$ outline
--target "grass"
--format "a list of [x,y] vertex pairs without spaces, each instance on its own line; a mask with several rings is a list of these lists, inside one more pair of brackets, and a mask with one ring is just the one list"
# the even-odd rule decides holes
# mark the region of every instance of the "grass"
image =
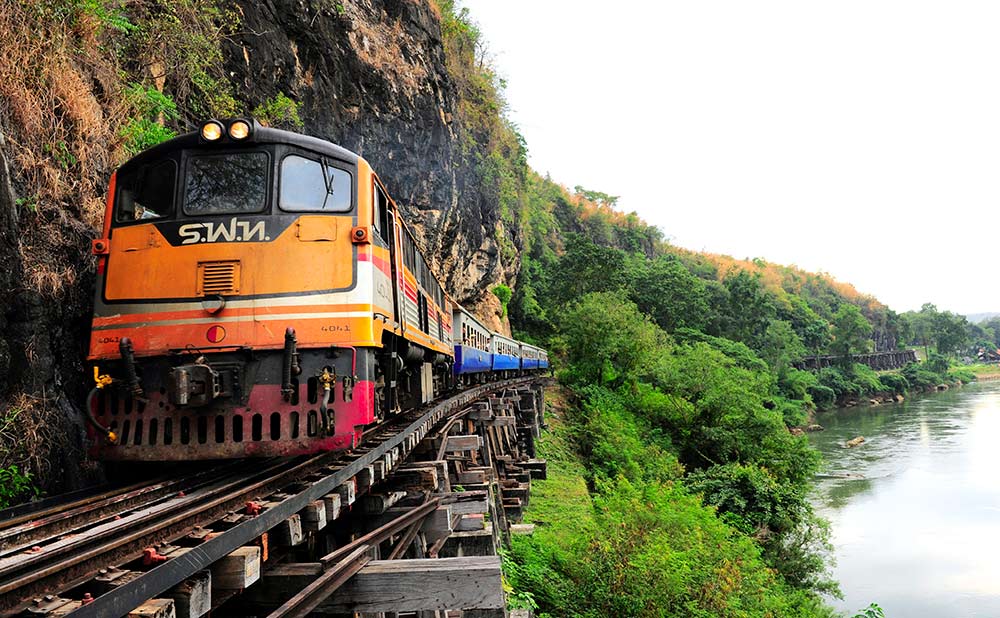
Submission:
[[977,376],[985,376],[1000,375],[1000,364],[975,363],[975,364],[961,366],[962,369],[969,371]]
[[561,386],[546,390],[547,428],[538,444],[538,456],[547,460],[547,479],[533,481],[530,506],[525,514],[525,522],[537,524],[535,533],[548,544],[568,547],[594,528],[593,507],[585,480],[586,472],[569,441],[570,431],[565,425],[563,416],[569,404],[566,400],[566,394]]

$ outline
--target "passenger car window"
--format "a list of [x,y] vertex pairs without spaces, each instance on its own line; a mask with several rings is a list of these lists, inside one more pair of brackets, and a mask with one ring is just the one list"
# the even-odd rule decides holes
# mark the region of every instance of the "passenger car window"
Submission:
[[326,163],[296,155],[290,155],[282,159],[279,192],[279,205],[283,210],[294,211],[345,212],[352,208],[352,181],[350,173]]
[[153,164],[141,166],[117,177],[116,222],[126,222],[159,219],[172,214],[173,210],[177,171],[176,163],[172,160],[165,160]]
[[261,211],[266,203],[268,180],[268,155],[262,151],[192,156],[188,161],[185,193],[184,210],[187,215],[248,213]]

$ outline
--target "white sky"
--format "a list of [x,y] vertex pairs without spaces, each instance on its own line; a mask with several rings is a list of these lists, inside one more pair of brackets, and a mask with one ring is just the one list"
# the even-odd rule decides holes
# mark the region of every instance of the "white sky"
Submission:
[[863,0],[714,1],[462,0],[482,30],[500,74],[506,78],[510,115],[527,139],[532,167],[561,183],[621,195],[620,206],[659,226],[675,245],[742,257],[756,257],[831,273],[903,312],[929,301],[956,312],[1000,311],[1000,285],[995,274],[1000,251],[1000,86],[1000,3]]

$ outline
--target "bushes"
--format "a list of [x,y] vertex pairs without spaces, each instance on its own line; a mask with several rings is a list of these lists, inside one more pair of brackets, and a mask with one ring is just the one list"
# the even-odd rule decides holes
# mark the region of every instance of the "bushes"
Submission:
[[295,130],[301,130],[304,126],[299,114],[299,104],[286,96],[282,91],[257,106],[252,113],[253,117],[265,126]]
[[887,390],[876,372],[872,369],[865,365],[859,364],[855,364],[853,368],[853,382],[860,393],[869,393],[873,394],[883,392]]
[[39,494],[38,488],[34,486],[32,476],[29,472],[22,472],[16,464],[5,468],[0,468],[0,509],[15,505]]
[[510,287],[503,284],[501,284],[494,287],[491,291],[497,297],[501,304],[502,312],[502,317],[507,315],[508,305],[513,295],[513,293]]
[[169,122],[179,119],[179,113],[176,105],[172,98],[153,88],[132,82],[125,90],[125,99],[133,109],[135,115],[121,128],[120,135],[125,141],[124,148],[128,156],[133,156],[146,149],[176,136],[175,132],[160,123]]
[[[942,382],[946,381],[947,377],[936,372],[931,369],[929,364],[925,363],[909,363],[901,372],[911,386],[922,389],[932,389]],[[945,364],[945,371],[947,371],[947,364]]]
[[791,588],[765,564],[753,540],[730,527],[677,483],[633,482],[621,477],[599,482],[590,498],[582,494],[578,487],[567,496],[550,492],[551,483],[566,484],[566,479],[560,476],[536,484],[529,517],[533,517],[539,501],[546,514],[545,525],[537,527],[533,535],[513,538],[511,556],[514,566],[506,571],[514,590],[530,591],[531,600],[539,605],[539,617],[654,617],[819,616],[830,615],[813,596]]
[[[589,484],[600,494],[626,482],[643,489],[675,483],[687,470],[696,489],[706,492],[705,501],[718,507],[722,516],[745,534],[760,539],[766,563],[790,569],[782,575],[809,587],[827,583],[822,574],[823,559],[813,551],[824,543],[786,544],[784,536],[802,531],[808,537],[813,516],[804,496],[818,465],[818,456],[805,439],[790,435],[785,424],[803,422],[805,401],[776,396],[776,384],[768,366],[742,344],[697,333],[679,332],[685,343],[676,344],[620,293],[597,292],[585,295],[563,313],[562,334],[570,367],[563,375],[574,387],[580,402],[576,411],[567,414]],[[786,375],[802,392],[809,376],[791,370]]]
[[955,367],[947,372],[947,381],[954,383],[954,382],[969,383],[976,380],[976,374],[972,371],[968,369],[960,367]]
[[564,312],[563,333],[568,350],[568,359],[575,381],[579,384],[601,384],[618,385],[655,371],[659,356],[668,348],[668,337],[648,319],[641,315],[635,305],[618,294],[609,292],[587,294]]
[[881,375],[879,378],[882,383],[888,391],[897,394],[901,394],[906,392],[910,389],[910,384],[906,377],[901,373],[893,372],[889,372]]
[[837,394],[835,390],[823,384],[816,384],[808,387],[809,394],[812,400],[819,409],[829,409],[835,405],[837,398]]
[[817,372],[817,377],[820,384],[830,389],[834,392],[837,399],[847,396],[857,396],[861,392],[859,388],[842,369],[835,367],[828,367]]

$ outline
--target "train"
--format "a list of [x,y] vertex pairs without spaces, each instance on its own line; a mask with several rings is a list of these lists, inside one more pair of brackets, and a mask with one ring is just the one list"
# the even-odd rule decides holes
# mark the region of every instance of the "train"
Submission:
[[170,461],[300,455],[357,448],[365,431],[405,410],[427,404],[445,393],[485,382],[549,371],[548,351],[492,331],[446,292],[379,175],[364,158],[329,141],[303,134],[264,126],[250,118],[203,121],[198,129],[147,149],[120,166],[110,178],[102,235],[91,244],[98,266],[88,361],[95,380],[84,407],[93,458],[114,461]]

